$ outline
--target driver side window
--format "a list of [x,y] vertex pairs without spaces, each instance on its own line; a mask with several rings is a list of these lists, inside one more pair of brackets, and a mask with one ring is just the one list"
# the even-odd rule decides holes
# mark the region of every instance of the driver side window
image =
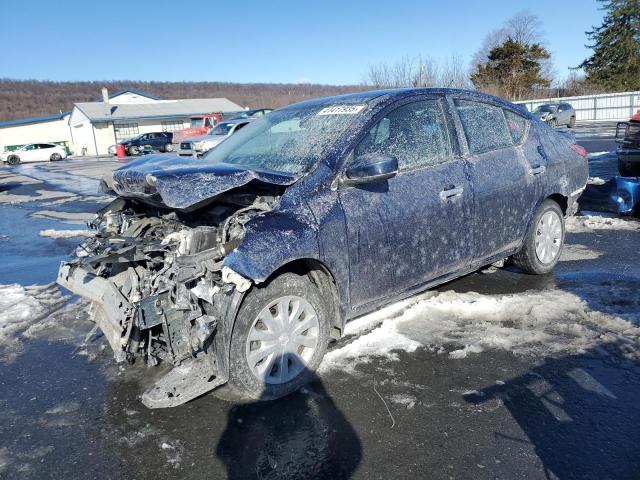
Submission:
[[387,114],[370,129],[354,150],[355,157],[369,153],[378,153],[396,156],[401,171],[440,163],[451,157],[451,148],[444,114],[439,100],[433,99],[416,102],[401,106]]

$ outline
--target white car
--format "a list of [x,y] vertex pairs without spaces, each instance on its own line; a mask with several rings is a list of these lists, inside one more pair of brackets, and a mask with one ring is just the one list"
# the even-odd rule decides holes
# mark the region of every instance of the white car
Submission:
[[27,144],[14,151],[10,151],[0,154],[0,160],[10,165],[16,165],[21,163],[43,161],[57,161],[67,157],[67,153],[65,149],[58,145],[50,143],[38,143],[34,144]]
[[244,118],[240,119],[234,119],[227,121],[221,122],[206,135],[188,138],[180,142],[178,152],[179,156],[195,156],[199,157],[216,146],[252,121],[252,118]]

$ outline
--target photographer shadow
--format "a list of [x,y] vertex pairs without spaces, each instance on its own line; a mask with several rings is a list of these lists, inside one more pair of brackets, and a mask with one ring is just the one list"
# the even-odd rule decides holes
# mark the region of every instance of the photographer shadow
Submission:
[[352,477],[362,459],[362,446],[357,433],[330,397],[316,374],[307,370],[304,374],[310,378],[310,382],[300,390],[280,399],[271,401],[261,400],[233,405],[228,414],[226,427],[216,448],[216,455],[226,467],[229,479],[347,479]]

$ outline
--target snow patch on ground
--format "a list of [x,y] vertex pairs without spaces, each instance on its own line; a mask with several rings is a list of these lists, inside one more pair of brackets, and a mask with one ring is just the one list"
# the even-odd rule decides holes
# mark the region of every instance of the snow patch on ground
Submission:
[[361,335],[351,342],[328,353],[320,368],[321,373],[338,370],[354,373],[360,363],[368,363],[377,358],[397,360],[399,351],[410,352],[422,347],[435,351],[448,350],[450,358],[461,359],[488,349],[506,350],[517,354],[548,355],[580,352],[598,345],[614,342],[623,342],[629,355],[640,358],[640,297],[637,293],[640,282],[598,282],[590,284],[582,281],[568,287],[571,291],[557,289],[500,295],[484,295],[473,292],[461,293],[452,291],[428,292],[417,297],[411,302],[400,302],[405,306],[381,319],[381,311],[358,319],[355,328],[347,326],[347,333],[356,331]]
[[604,254],[602,252],[590,249],[590,248],[584,245],[578,244],[565,244],[563,248],[561,256],[559,261],[566,261],[589,260],[596,259],[602,256]]
[[35,285],[24,287],[13,283],[13,285],[0,285],[0,360],[11,361],[18,355],[22,347],[18,335],[61,308],[67,301],[67,297],[62,295],[55,284],[40,286]]
[[6,192],[0,192],[0,204],[4,204],[8,203],[11,204],[46,200],[66,198],[73,198],[77,196],[67,192],[44,190],[36,190],[37,195],[27,195],[13,194]]
[[592,215],[586,215],[582,216],[573,216],[566,219],[566,228],[569,233],[587,233],[596,230],[625,230],[640,231],[640,221],[632,219],[611,217]]
[[66,212],[46,210],[41,210],[31,214],[32,217],[59,220],[65,223],[74,224],[83,224],[92,219],[96,217],[94,213],[77,212]]
[[599,177],[589,177],[587,181],[587,184],[594,185],[604,185],[606,182],[607,181]]
[[62,239],[80,237],[89,237],[94,235],[96,233],[89,230],[61,230],[48,229],[39,231],[39,235],[43,237],[47,237],[55,239]]

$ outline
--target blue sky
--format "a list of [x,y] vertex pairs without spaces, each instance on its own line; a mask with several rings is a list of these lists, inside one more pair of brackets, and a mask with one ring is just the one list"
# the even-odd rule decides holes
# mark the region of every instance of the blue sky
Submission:
[[527,9],[541,18],[558,77],[566,76],[569,67],[578,65],[589,53],[585,31],[601,22],[603,14],[595,0],[505,0],[411,1],[397,2],[372,0],[368,1],[242,0],[175,1],[149,0],[128,2],[89,0],[79,1],[1,0],[2,40],[0,49],[0,77],[49,80],[99,80],[122,79],[170,81],[305,82],[336,84],[354,84],[362,81],[369,65],[421,54],[440,61],[454,53],[468,63],[487,33],[520,10]]

